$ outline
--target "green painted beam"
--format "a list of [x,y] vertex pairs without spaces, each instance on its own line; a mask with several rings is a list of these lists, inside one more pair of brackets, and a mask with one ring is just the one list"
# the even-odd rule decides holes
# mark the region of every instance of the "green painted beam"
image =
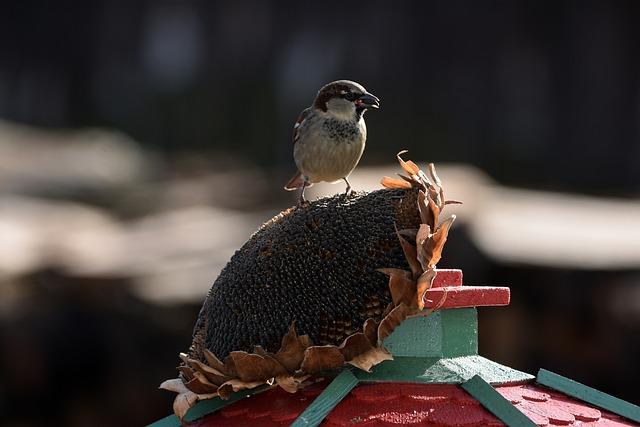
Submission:
[[476,355],[478,351],[478,343],[477,334],[478,330],[477,317],[477,310],[472,308],[439,310],[426,316],[418,316],[409,318],[402,322],[384,342],[385,347],[395,356],[406,357],[454,357],[472,355]]
[[309,426],[313,427],[318,426],[331,411],[358,383],[358,379],[353,374],[350,369],[344,369],[329,385],[305,410],[290,426],[295,427]]
[[544,369],[540,369],[537,376],[536,381],[540,384],[601,408],[632,420],[636,422],[640,422],[640,407],[631,403],[615,397],[577,382]]
[[486,381],[492,384],[502,384],[533,380],[534,376],[497,363],[478,355],[449,358],[432,358],[396,357],[391,361],[386,361],[377,366],[369,373],[357,369],[354,373],[359,380],[368,382],[399,381],[438,384],[459,384],[465,382],[475,375],[479,375]]
[[477,400],[489,411],[509,427],[535,427],[536,425],[498,392],[488,383],[479,376],[476,375],[460,386]]
[[147,427],[180,427],[180,422],[177,416],[173,415],[171,415],[164,418],[158,420],[152,423],[147,425]]
[[[194,421],[205,416],[221,409],[237,401],[257,393],[268,389],[268,387],[259,387],[259,388],[232,393],[228,400],[223,400],[219,398],[208,399],[199,402],[191,408],[189,410],[185,416],[184,421],[189,422]],[[174,414],[153,422],[146,427],[178,427],[183,426],[179,418]]]

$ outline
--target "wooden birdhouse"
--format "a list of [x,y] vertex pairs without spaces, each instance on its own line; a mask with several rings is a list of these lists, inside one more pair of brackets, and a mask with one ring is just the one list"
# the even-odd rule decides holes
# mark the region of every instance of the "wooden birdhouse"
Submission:
[[[306,388],[291,394],[278,387],[266,386],[233,394],[228,400],[214,399],[199,402],[185,415],[184,424],[190,426],[357,426],[429,425],[448,426],[541,426],[550,425],[631,426],[640,424],[640,407],[543,369],[534,376],[500,364],[478,354],[478,334],[477,307],[509,305],[511,291],[505,287],[463,285],[461,270],[437,270],[431,287],[424,295],[424,309],[421,315],[408,318],[385,339],[384,345],[392,354],[393,360],[384,361],[367,372],[354,368],[346,368],[316,375]],[[153,423],[154,427],[180,426],[180,420],[173,415]]]

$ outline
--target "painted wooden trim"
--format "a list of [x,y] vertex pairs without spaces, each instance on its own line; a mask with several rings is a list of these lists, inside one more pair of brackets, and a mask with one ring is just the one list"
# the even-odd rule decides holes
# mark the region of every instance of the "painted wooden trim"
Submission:
[[441,310],[434,312],[427,316],[417,316],[408,318],[394,330],[392,334],[385,339],[384,346],[391,352],[394,357],[453,357],[477,354],[478,350],[477,332],[478,328],[477,319],[477,312],[475,308],[465,308],[459,309]]
[[478,286],[468,286],[455,286],[433,287],[426,291],[423,297],[425,308],[439,308],[439,309],[472,307],[483,306],[504,306],[510,304],[510,288],[506,287]]
[[[228,400],[223,400],[219,398],[215,398],[204,400],[199,402],[191,408],[189,410],[185,416],[184,422],[190,422],[194,421],[219,410],[244,398],[268,389],[264,387],[259,387],[259,388],[232,393]],[[176,415],[171,415],[154,422],[148,425],[147,427],[181,427],[183,424]]]
[[291,425],[291,427],[298,427],[307,426],[314,427],[319,425],[324,419],[358,383],[356,376],[352,373],[350,369],[345,369],[337,376],[334,379],[327,387],[298,417]]
[[462,286],[463,280],[463,274],[462,270],[458,269],[436,269],[436,275],[432,283],[432,287],[455,286]]
[[476,375],[460,386],[477,400],[489,411],[509,427],[535,427],[536,425],[498,392],[488,383],[482,379],[479,375]]
[[180,427],[180,422],[177,416],[173,415],[171,415],[164,418],[158,420],[152,423],[147,425],[147,427]]
[[587,386],[575,381],[544,369],[540,369],[537,375],[536,381],[540,384],[568,395],[593,405],[629,419],[640,423],[640,407],[631,403]]

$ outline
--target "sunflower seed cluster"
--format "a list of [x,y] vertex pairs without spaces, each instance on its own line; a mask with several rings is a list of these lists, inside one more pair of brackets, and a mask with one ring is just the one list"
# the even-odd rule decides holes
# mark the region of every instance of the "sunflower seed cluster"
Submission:
[[370,317],[379,320],[391,299],[388,288],[388,278],[375,269],[382,268],[408,268],[394,228],[417,228],[420,222],[417,207],[417,190],[394,190],[384,189],[368,193],[357,193],[346,199],[343,195],[321,199],[306,206],[286,211],[263,225],[235,254],[214,283],[200,312],[194,331],[194,340],[190,352],[193,357],[202,359],[202,348],[207,348],[221,359],[236,350],[252,351],[257,344],[272,352],[277,352],[282,338],[294,320],[299,334],[308,334],[315,345],[338,344],[347,336],[361,329],[365,320]]

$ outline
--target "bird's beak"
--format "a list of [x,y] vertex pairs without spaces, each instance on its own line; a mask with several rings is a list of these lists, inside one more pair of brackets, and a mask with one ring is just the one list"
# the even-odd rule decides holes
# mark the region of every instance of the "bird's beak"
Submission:
[[380,100],[374,95],[366,92],[356,99],[356,104],[358,107],[369,108],[373,108],[377,109],[380,105]]

